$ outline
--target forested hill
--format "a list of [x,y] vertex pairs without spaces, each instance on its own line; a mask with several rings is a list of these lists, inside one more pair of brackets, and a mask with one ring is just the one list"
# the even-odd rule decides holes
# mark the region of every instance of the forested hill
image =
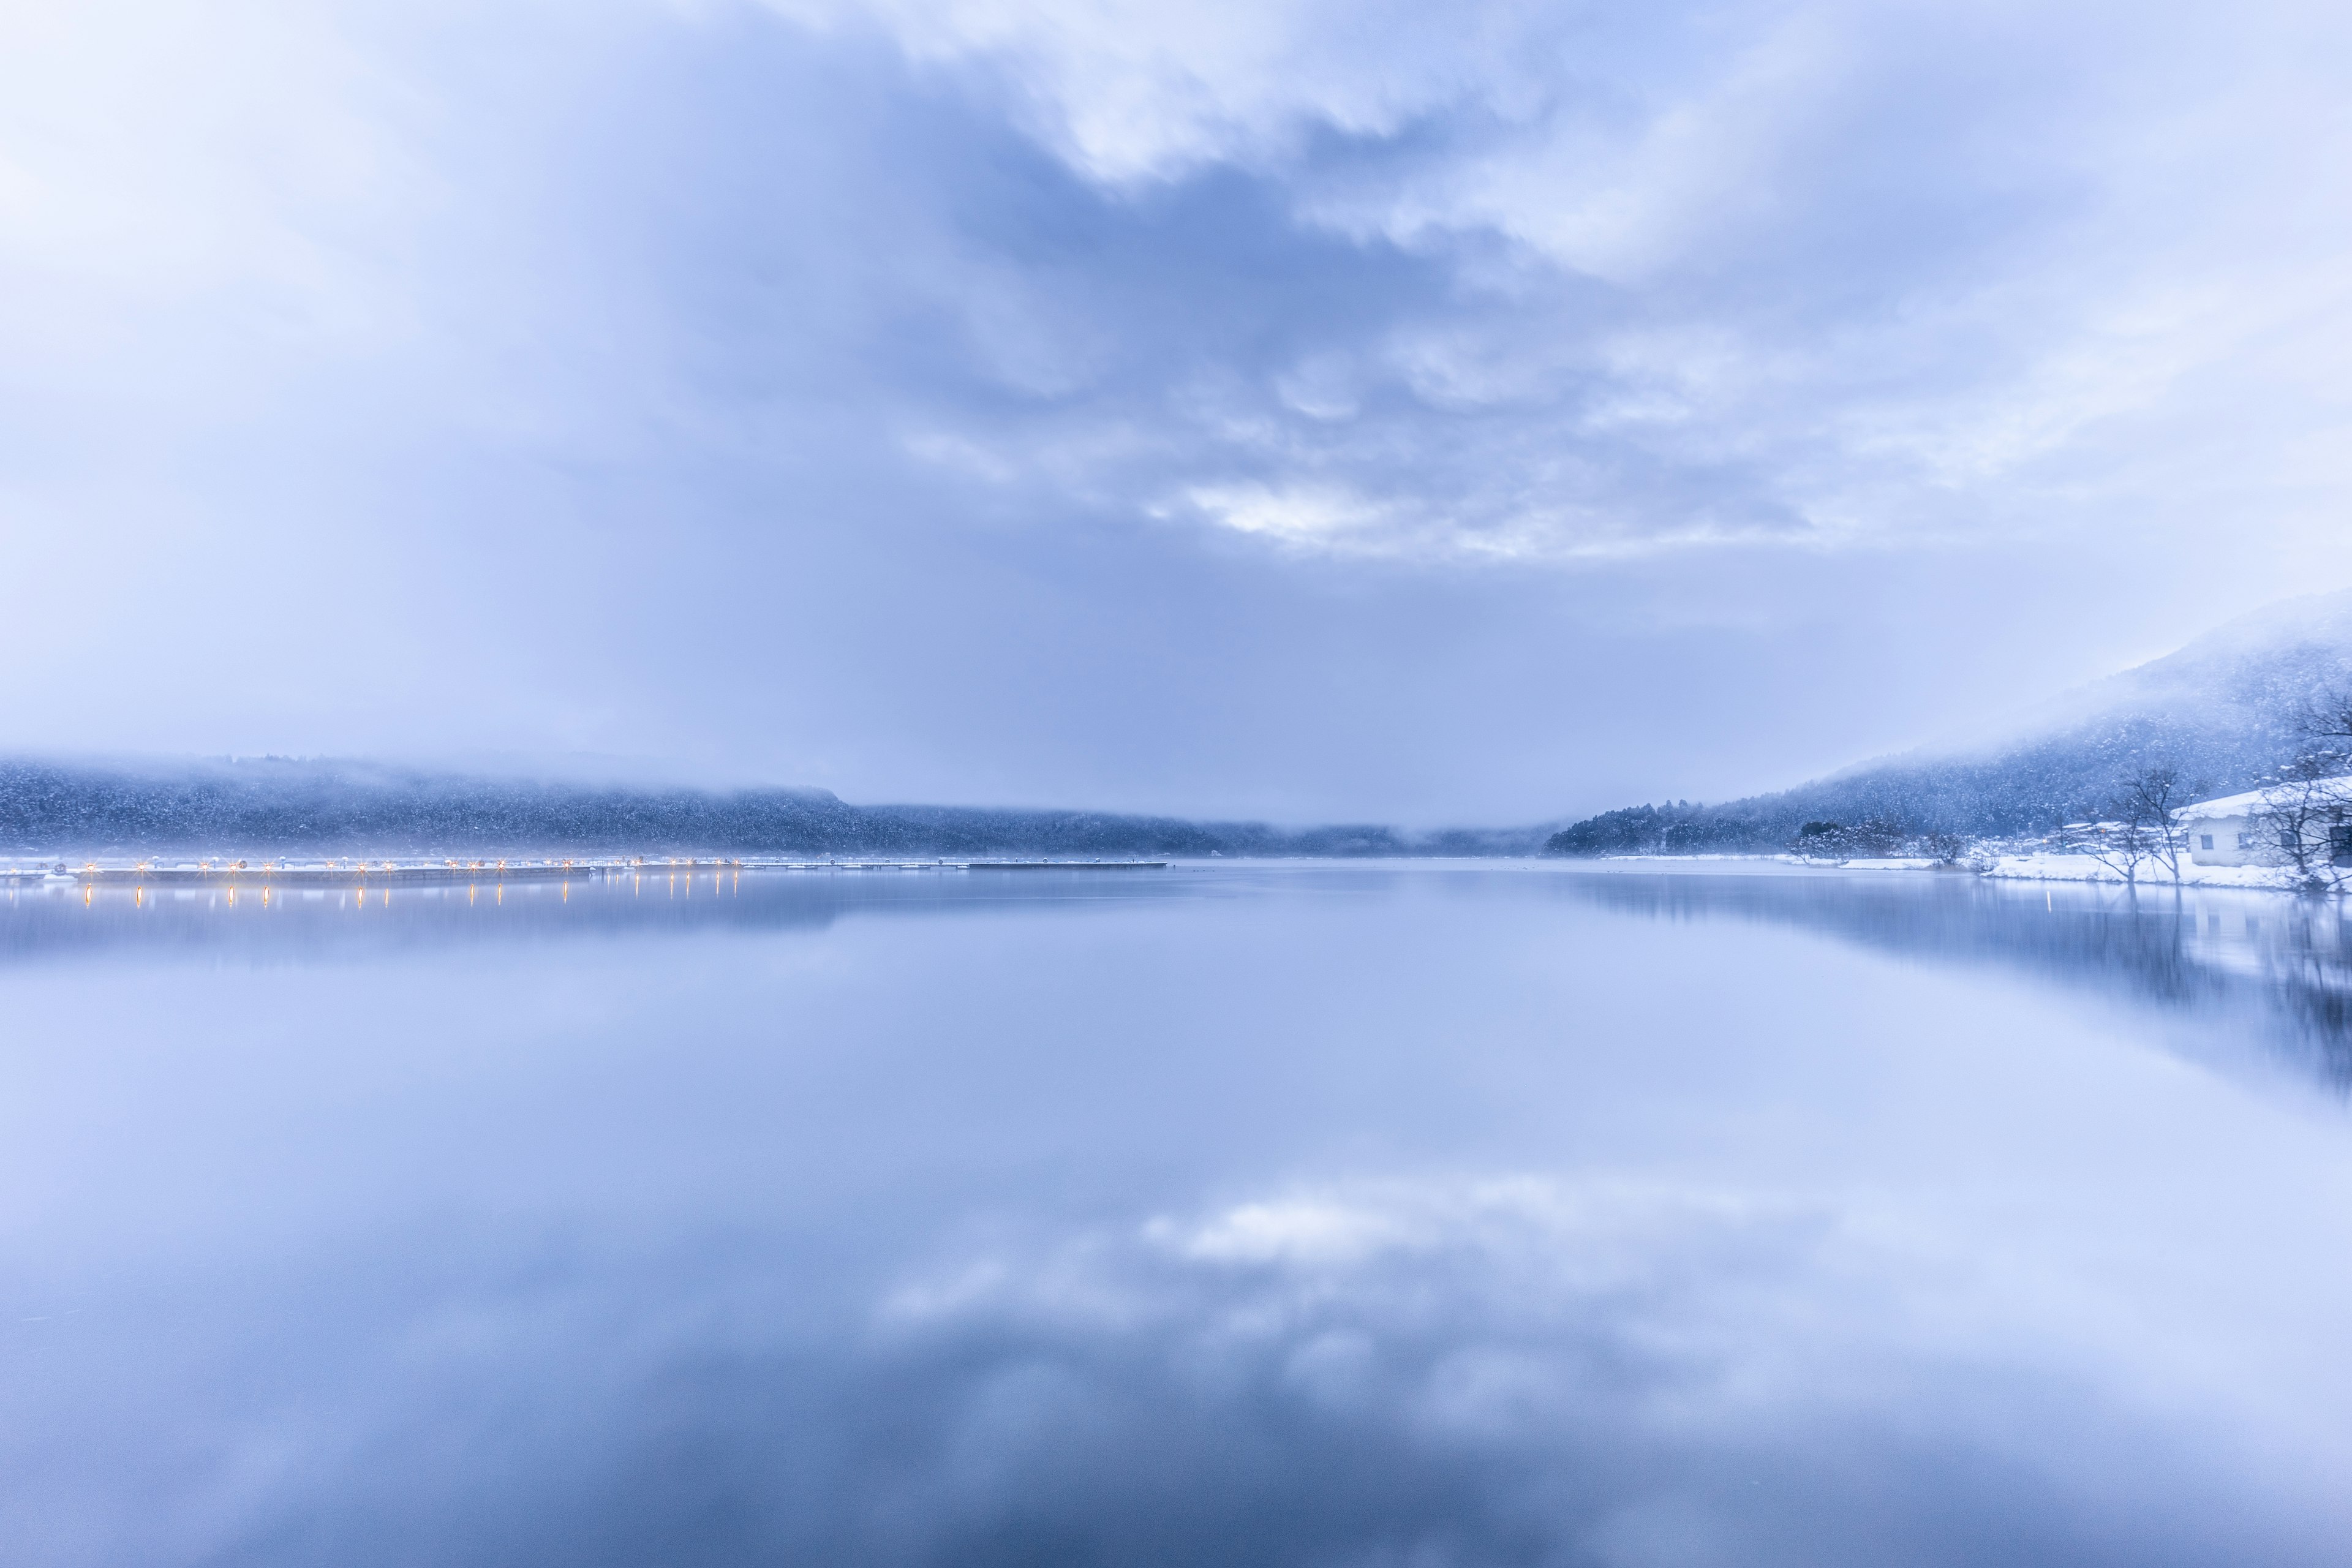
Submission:
[[2170,764],[2194,795],[2221,795],[2252,787],[2303,750],[2302,716],[2315,699],[2352,687],[2352,592],[2282,604],[2232,623],[2174,653],[2053,703],[2020,740],[1968,753],[1916,754],[1881,761],[1781,792],[1711,805],[1675,802],[1622,808],[1577,822],[1547,839],[1548,854],[1760,852],[1790,847],[1810,826],[1866,828],[1881,840],[1940,833],[1984,837],[2032,834],[2100,815],[2131,776],[2153,765]]
[[1087,812],[848,805],[824,790],[771,789],[718,792],[519,782],[392,770],[361,764],[264,759],[154,769],[0,761],[0,855],[76,851],[437,855],[464,851],[683,854],[1126,857],[1481,855],[1533,853],[1544,829],[1408,835],[1378,825],[1298,828]]

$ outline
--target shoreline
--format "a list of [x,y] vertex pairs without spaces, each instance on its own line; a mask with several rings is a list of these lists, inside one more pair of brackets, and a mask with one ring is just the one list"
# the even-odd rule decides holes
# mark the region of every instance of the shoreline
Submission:
[[724,875],[747,871],[826,872],[1122,871],[1166,868],[1167,860],[902,858],[809,858],[708,857],[453,859],[419,857],[324,859],[205,859],[173,861],[40,858],[33,865],[0,865],[0,886],[236,887],[240,886],[356,887],[526,881],[590,880],[625,877]]
[[2336,892],[2333,889],[2309,889],[2287,868],[2256,866],[2230,867],[2182,865],[2177,876],[2154,864],[2134,880],[2089,856],[2038,853],[1996,857],[1988,864],[1941,861],[1929,858],[1868,858],[1840,861],[1809,858],[1790,854],[1622,855],[1593,858],[1606,863],[1658,865],[1740,861],[1754,864],[1774,864],[1822,871],[1888,872],[1938,872],[1992,879],[2105,885],[2114,887],[2198,888],[2304,894],[2313,891]]

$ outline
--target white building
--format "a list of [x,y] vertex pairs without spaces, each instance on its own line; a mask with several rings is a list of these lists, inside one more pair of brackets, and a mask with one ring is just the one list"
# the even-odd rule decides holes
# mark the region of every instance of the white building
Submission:
[[2182,809],[2178,818],[2192,864],[2213,866],[2241,866],[2263,862],[2275,839],[2268,825],[2269,812],[2264,792],[2256,790],[2195,804]]

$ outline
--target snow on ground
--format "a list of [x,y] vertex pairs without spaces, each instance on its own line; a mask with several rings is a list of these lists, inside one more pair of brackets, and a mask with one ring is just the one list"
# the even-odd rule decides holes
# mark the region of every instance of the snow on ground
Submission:
[[[2123,883],[2126,878],[2119,871],[2087,856],[2045,852],[2001,856],[1983,874],[2008,879]],[[2184,862],[2179,868],[2179,881],[2183,885],[2290,890],[2296,885],[2293,873],[2283,868],[2259,866],[2199,866]],[[2160,864],[2142,867],[2138,881],[2168,886],[2173,879]]]
[[[1746,862],[1748,868],[1760,871],[1774,864],[1821,870],[1916,871],[1938,869],[1942,863],[1929,858],[1869,858],[1838,861],[1784,853],[1776,855],[1625,855],[1603,857],[1604,864],[1664,868],[1704,862]],[[1998,879],[2122,884],[2126,880],[2121,872],[2085,855],[2039,851],[1999,856],[1988,864],[1980,859],[1942,868],[1969,871]],[[2182,860],[2178,883],[2183,886],[2292,891],[2298,889],[2294,874],[2279,868],[2197,866]],[[2144,863],[2137,881],[2143,886],[2170,886],[2175,880],[2159,863]]]

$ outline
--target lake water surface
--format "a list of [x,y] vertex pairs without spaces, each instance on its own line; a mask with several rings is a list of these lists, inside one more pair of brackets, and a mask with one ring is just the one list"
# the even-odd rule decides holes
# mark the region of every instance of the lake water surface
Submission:
[[2336,910],[2273,896],[2004,886],[1959,876],[1239,864],[1142,873],[793,874],[310,895],[22,889],[0,901],[0,1549],[37,1564],[915,1564],[1654,1565],[2352,1563],[2352,949]]

